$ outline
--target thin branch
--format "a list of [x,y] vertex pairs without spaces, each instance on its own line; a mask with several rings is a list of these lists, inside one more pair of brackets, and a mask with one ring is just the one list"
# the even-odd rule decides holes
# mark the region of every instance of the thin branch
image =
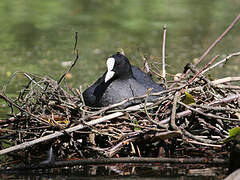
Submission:
[[165,81],[166,77],[166,70],[165,67],[166,69],[165,65],[166,67],[165,62],[165,50],[166,38],[166,34],[167,28],[166,30],[166,25],[164,25],[163,32],[163,37],[162,52],[162,76]]
[[24,171],[28,170],[41,169],[45,169],[61,167],[69,167],[83,165],[93,165],[106,164],[127,163],[138,163],[143,164],[148,163],[146,164],[153,163],[166,163],[187,164],[198,164],[227,165],[228,161],[227,160],[214,158],[213,159],[209,158],[156,158],[136,157],[124,157],[120,158],[111,158],[91,159],[93,158],[76,160],[64,161],[57,161],[52,163],[27,166],[19,167],[16,168],[0,169],[0,172],[4,172],[19,171],[24,170]]
[[[210,106],[214,106],[224,103],[232,102],[230,101],[236,100],[240,98],[240,94],[236,94],[238,95],[232,95],[227,97],[220,100],[217,100],[206,105]],[[187,110],[176,114],[177,118],[180,118],[192,115],[192,111],[191,110]],[[160,123],[161,124],[163,125],[169,123],[169,122],[171,118],[169,116],[168,118],[161,120]],[[196,109],[198,109],[197,107]]]
[[45,124],[46,125],[51,125],[51,123],[49,123],[43,119],[29,112],[23,108],[21,107],[17,104],[12,101],[12,100],[5,96],[0,92],[0,98],[5,100],[5,101],[9,103],[21,111],[26,113],[30,115],[30,116],[34,118],[41,123]]
[[177,92],[174,97],[172,111],[171,118],[170,122],[171,126],[174,130],[178,130],[179,129],[176,125],[175,120],[176,122],[176,116],[177,104],[179,100],[179,98],[181,94],[182,93]]
[[208,144],[212,144],[216,145],[216,141],[212,141],[214,140],[200,138],[195,136],[184,129],[182,129],[182,132],[184,136],[183,137],[185,136],[194,140],[200,142]]
[[[233,27],[238,21],[240,18],[240,14],[238,14],[238,15],[234,20],[222,34],[213,42],[210,46],[202,55],[195,64],[196,65],[198,65],[208,54],[224,37],[225,36],[228,34]],[[181,76],[180,80],[184,78],[190,71],[188,70]],[[169,87],[172,87],[176,84],[174,83]]]
[[182,102],[177,102],[180,104],[183,106],[184,106],[192,111],[196,112],[200,114],[210,118],[219,119],[231,121],[239,121],[239,119],[230,118],[224,117],[219,116],[208,113],[208,114],[203,112],[199,109],[197,108],[195,109],[190,106],[185,104]]
[[222,34],[214,41],[211,45],[203,54],[198,60],[195,64],[196,65],[198,65],[207,55],[220,41],[224,38],[224,36],[228,34],[233,27],[238,21],[240,18],[240,14],[238,14],[238,15],[234,20]]
[[77,61],[79,58],[78,50],[76,49],[77,45],[78,33],[76,32],[75,36],[75,40],[74,51],[75,55],[76,55],[74,60],[72,64],[71,65],[61,77],[58,82],[58,85],[60,85],[65,78],[66,76],[71,70],[75,65]]
[[230,59],[231,57],[236,56],[240,56],[240,52],[236,52],[236,53],[229,54],[227,57],[213,65],[206,69],[202,72],[200,73],[203,74],[211,70],[217,66],[218,66],[223,63]]
[[[59,131],[46,136],[27,142],[22,143],[18,145],[13,146],[2,150],[0,150],[0,155],[1,155],[18,150],[21,150],[31,146],[48,140],[64,135],[64,134],[73,132],[84,128],[90,126],[98,124],[109,120],[123,115],[125,114],[122,112],[117,112],[94,120],[87,122],[83,125],[82,124],[66,129],[63,131]],[[126,109],[127,111],[136,110],[141,108],[145,105],[135,105],[137,106],[133,106]],[[148,103],[147,105],[149,105]]]
[[184,67],[189,70],[191,70],[194,74],[195,72],[195,76],[189,81],[189,84],[191,84],[197,76],[201,76],[199,77],[207,83],[210,84],[211,83],[209,79],[208,79],[202,75],[200,74],[195,65],[189,63]]
[[197,72],[189,82],[191,84],[196,78],[197,77],[203,72],[201,71],[203,71],[211,65],[219,56],[220,55],[216,55],[211,61],[204,66],[201,70]]
[[147,91],[150,91],[148,92],[147,92],[147,96],[145,100],[144,106],[144,110],[148,118],[148,120],[154,124],[158,125],[160,127],[165,129],[167,127],[162,126],[159,122],[152,119],[149,114],[147,110],[147,103],[149,95],[152,89]]
[[124,140],[116,145],[114,146],[110,149],[106,151],[105,152],[104,154],[105,156],[110,158],[117,154],[125,145],[134,141],[138,138],[135,137],[134,137]]
[[211,80],[211,84],[216,85],[230,82],[239,81],[240,81],[240,77],[224,77],[226,78],[219,79],[212,81]]

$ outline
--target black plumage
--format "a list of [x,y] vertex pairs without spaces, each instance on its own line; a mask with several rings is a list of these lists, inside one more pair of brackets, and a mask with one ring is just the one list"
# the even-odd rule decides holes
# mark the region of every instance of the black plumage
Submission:
[[[108,58],[107,64],[108,70],[91,86],[83,92],[83,95],[86,105],[94,107],[102,107],[117,103],[122,101],[125,99],[133,97],[141,96],[145,94],[149,88],[153,88],[151,92],[158,92],[164,90],[162,86],[153,81],[153,79],[138,68],[131,65],[127,57],[119,53],[117,53]],[[122,108],[126,107],[130,105],[140,103],[139,99],[127,103],[122,106]],[[152,100],[152,97],[148,99]]]

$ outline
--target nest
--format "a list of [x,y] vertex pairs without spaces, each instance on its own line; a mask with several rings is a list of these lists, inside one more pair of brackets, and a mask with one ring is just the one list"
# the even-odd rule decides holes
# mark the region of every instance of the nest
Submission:
[[[126,157],[197,157],[207,157],[224,158],[226,150],[223,149],[222,140],[228,136],[228,130],[239,125],[239,108],[240,86],[231,85],[231,81],[239,81],[240,78],[225,78],[211,81],[198,71],[189,63],[185,69],[185,72],[189,70],[193,72],[179,81],[174,81],[167,90],[157,93],[147,94],[141,98],[144,103],[120,110],[118,107],[132,99],[129,99],[114,105],[100,109],[95,109],[85,106],[80,89],[73,90],[66,86],[63,88],[54,80],[48,77],[38,78],[26,73],[22,73],[29,81],[26,87],[20,91],[19,97],[13,101],[8,97],[1,94],[1,96],[8,104],[12,110],[11,117],[6,120],[0,121],[2,132],[2,149],[5,142],[16,148],[17,153],[8,153],[11,161],[25,162],[26,157],[30,157],[26,160],[43,160],[47,150],[52,146],[55,156],[59,159],[75,158]],[[162,95],[153,102],[148,102],[147,100],[150,95]],[[13,146],[21,143],[22,146]],[[24,145],[27,141],[27,147]]]
[[[190,157],[219,158],[223,159],[227,157],[228,145],[222,146],[223,140],[228,137],[228,131],[234,127],[239,126],[240,88],[232,83],[240,81],[240,77],[228,77],[212,81],[204,75],[213,68],[224,62],[234,56],[239,56],[240,52],[230,54],[224,59],[213,65],[212,64],[218,57],[214,58],[199,70],[192,64],[187,64],[182,74],[171,81],[166,82],[167,89],[157,93],[153,93],[149,92],[142,97],[136,97],[144,103],[122,109],[118,109],[119,106],[133,99],[127,99],[120,103],[99,109],[89,107],[85,106],[81,89],[72,89],[68,87],[66,83],[63,84],[66,73],[70,71],[78,58],[75,59],[72,66],[67,71],[58,82],[48,77],[37,77],[27,73],[20,73],[28,79],[26,86],[21,90],[17,99],[13,100],[3,93],[0,93],[0,98],[6,101],[11,110],[11,114],[9,118],[0,121],[1,133],[1,147],[0,154],[7,154],[1,166],[8,166],[13,164],[39,162],[43,161],[46,157],[46,151],[52,149],[57,160],[87,158],[94,158],[149,157],[162,157],[181,158]],[[148,102],[147,100],[150,95],[160,95],[154,102]]]

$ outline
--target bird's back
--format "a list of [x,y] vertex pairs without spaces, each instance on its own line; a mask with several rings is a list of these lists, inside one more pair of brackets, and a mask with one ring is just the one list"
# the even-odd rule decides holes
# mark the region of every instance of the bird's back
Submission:
[[132,66],[132,69],[133,75],[137,81],[141,84],[146,88],[148,89],[152,88],[152,92],[159,92],[164,90],[164,87],[161,85],[157,83],[147,74],[142,71],[142,70],[135,66]]
[[[129,78],[131,79],[117,80],[113,81],[106,89],[102,97],[99,102],[99,105],[102,106],[109,106],[109,105],[117,103],[129,98],[141,96],[146,94],[147,90],[145,87],[134,79],[133,78]],[[122,108],[126,107],[130,105],[137,104],[141,102],[140,100],[132,100],[122,106],[120,107]]]

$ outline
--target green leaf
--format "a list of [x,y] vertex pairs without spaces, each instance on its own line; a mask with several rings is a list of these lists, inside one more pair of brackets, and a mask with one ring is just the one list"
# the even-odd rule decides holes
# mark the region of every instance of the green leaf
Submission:
[[[141,128],[136,126],[135,128],[134,126],[134,131],[138,131],[142,129]],[[133,123],[137,125],[139,125],[138,121],[136,120],[134,120]]]
[[225,142],[225,143],[230,141],[234,140],[236,136],[240,134],[240,127],[235,127],[229,130],[229,136],[222,141]]
[[239,134],[240,134],[240,127],[235,127],[229,130],[229,137],[233,137]]
[[185,93],[184,91],[185,95],[182,101],[183,103],[187,105],[194,104],[195,102],[195,101],[192,95],[185,91]]

